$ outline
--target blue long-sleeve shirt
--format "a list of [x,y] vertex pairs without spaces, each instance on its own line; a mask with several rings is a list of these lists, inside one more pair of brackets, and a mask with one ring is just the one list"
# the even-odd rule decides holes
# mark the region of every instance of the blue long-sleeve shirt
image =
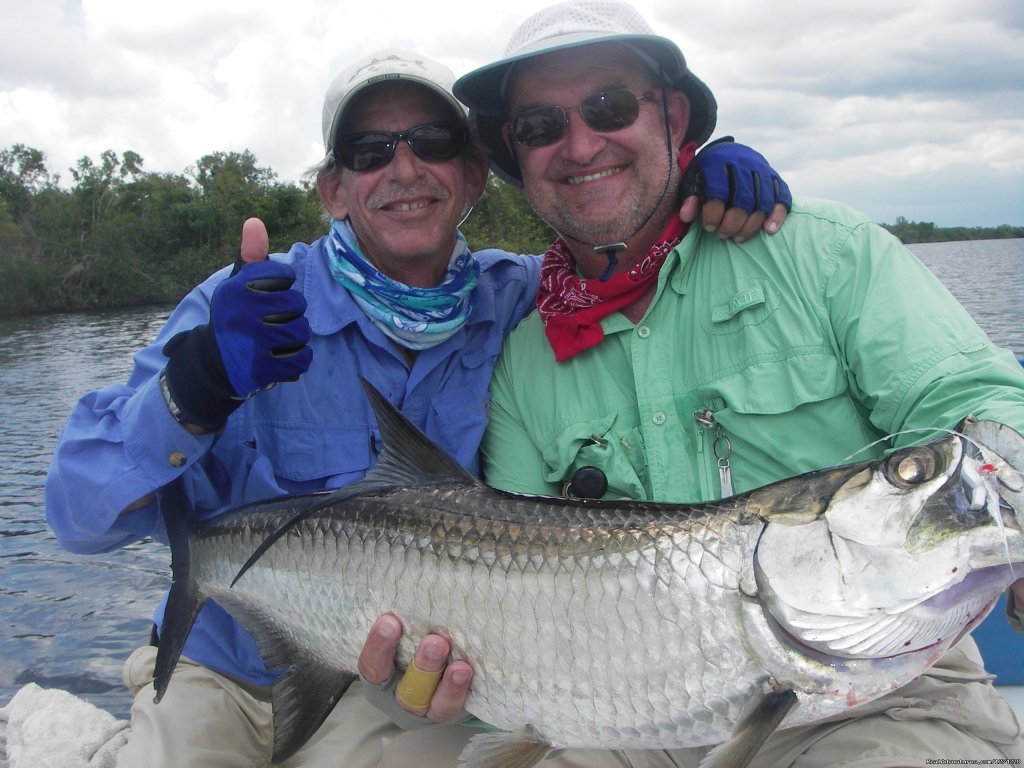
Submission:
[[[472,311],[464,327],[441,345],[419,352],[411,368],[398,348],[373,325],[329,273],[322,239],[270,257],[292,265],[297,277],[294,287],[307,299],[313,357],[310,369],[296,382],[282,383],[254,397],[233,413],[221,435],[191,435],[172,417],[160,392],[158,375],[168,362],[161,348],[173,335],[209,321],[211,294],[231,270],[223,269],[198,286],[180,303],[152,344],[137,353],[129,382],[90,392],[77,403],[58,443],[46,482],[46,515],[61,545],[77,553],[106,552],[148,536],[167,541],[161,514],[178,514],[180,510],[159,510],[160,489],[180,476],[198,518],[209,518],[235,506],[284,494],[340,487],[361,478],[375,462],[380,438],[358,375],[372,383],[414,423],[470,471],[478,474],[478,449],[486,423],[490,377],[505,336],[533,306],[540,259],[488,249],[474,254],[481,268]],[[183,654],[212,668],[263,685],[272,680],[249,635],[220,607],[210,602],[199,615]],[[124,511],[150,495],[151,501],[133,512]],[[154,613],[159,630],[163,615],[163,602]]]

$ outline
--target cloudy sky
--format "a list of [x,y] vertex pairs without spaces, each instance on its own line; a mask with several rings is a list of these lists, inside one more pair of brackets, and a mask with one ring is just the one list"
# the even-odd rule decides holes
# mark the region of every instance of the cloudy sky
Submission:
[[[680,43],[692,69],[713,88],[719,103],[718,135],[729,133],[763,151],[799,194],[843,200],[881,222],[893,223],[898,216],[949,226],[1024,225],[1024,3],[1019,0],[922,0],[901,4],[886,0],[718,0],[634,0],[658,32]],[[96,159],[105,150],[138,152],[147,171],[182,173],[208,152],[249,150],[284,181],[294,181],[322,156],[320,117],[323,94],[333,76],[355,58],[383,47],[415,48],[462,73],[499,55],[513,27],[549,0],[521,0],[515,3],[449,0],[245,0],[0,0],[0,149],[19,143],[44,151],[49,169],[70,183],[69,169],[84,155]]]

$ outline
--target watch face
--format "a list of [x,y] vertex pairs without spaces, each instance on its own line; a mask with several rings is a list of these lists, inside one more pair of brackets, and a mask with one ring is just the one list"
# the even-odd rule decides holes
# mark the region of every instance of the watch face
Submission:
[[182,414],[181,409],[174,400],[170,392],[166,377],[166,372],[162,371],[159,376],[159,384],[162,396],[169,411],[174,418],[180,423],[182,420]]

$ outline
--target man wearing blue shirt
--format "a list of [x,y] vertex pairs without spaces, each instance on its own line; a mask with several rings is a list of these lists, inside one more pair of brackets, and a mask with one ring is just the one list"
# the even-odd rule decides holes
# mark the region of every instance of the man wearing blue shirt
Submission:
[[[324,104],[323,133],[327,154],[317,173],[318,190],[332,223],[327,235],[266,259],[265,231],[259,222],[246,222],[240,264],[214,274],[185,297],[151,345],[137,353],[129,381],[88,394],[76,406],[57,447],[46,485],[47,518],[63,546],[77,553],[103,553],[149,536],[165,541],[165,518],[174,514],[208,518],[238,505],[288,493],[340,487],[361,478],[376,460],[380,437],[358,378],[364,377],[401,409],[408,418],[473,473],[479,470],[477,450],[486,424],[490,377],[504,338],[533,307],[540,261],[492,249],[471,252],[456,227],[484,191],[489,162],[470,142],[462,106],[451,95],[452,74],[433,61],[409,52],[383,51],[357,63],[332,82]],[[200,612],[163,701],[153,703],[154,646],[139,648],[125,664],[125,680],[136,693],[129,740],[118,766],[264,765],[274,743],[269,688],[273,680],[248,633],[212,601]],[[285,764],[298,766],[376,764],[381,740],[397,730],[377,709],[366,706],[356,684],[310,742]],[[431,705],[413,713],[426,722],[446,720],[457,714],[473,672],[466,663],[448,665]],[[377,670],[402,629],[393,616],[380,619],[367,642],[368,670]],[[440,669],[449,650],[443,637],[427,636],[416,653],[420,667]],[[722,233],[762,225],[774,231],[781,217],[767,200],[764,211],[722,224]],[[170,508],[161,490],[179,479],[193,510]],[[163,617],[163,603],[155,611],[157,638]]]

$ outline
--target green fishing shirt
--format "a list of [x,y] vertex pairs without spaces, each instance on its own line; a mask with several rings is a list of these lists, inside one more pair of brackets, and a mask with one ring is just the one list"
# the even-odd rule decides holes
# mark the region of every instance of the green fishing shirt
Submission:
[[[1024,373],[1011,352],[995,347],[962,307],[920,261],[887,232],[844,206],[823,201],[797,200],[780,233],[738,245],[693,227],[663,266],[652,304],[636,325],[617,312],[603,320],[604,342],[562,363],[556,363],[537,312],[525,318],[506,342],[492,381],[493,394],[483,452],[485,479],[497,488],[561,496],[577,468],[597,466],[608,477],[607,497],[681,502],[720,499],[724,474],[737,493],[803,472],[881,455],[888,448],[922,440],[921,428],[952,428],[970,412],[1024,430]],[[899,432],[893,442],[875,442]]]

